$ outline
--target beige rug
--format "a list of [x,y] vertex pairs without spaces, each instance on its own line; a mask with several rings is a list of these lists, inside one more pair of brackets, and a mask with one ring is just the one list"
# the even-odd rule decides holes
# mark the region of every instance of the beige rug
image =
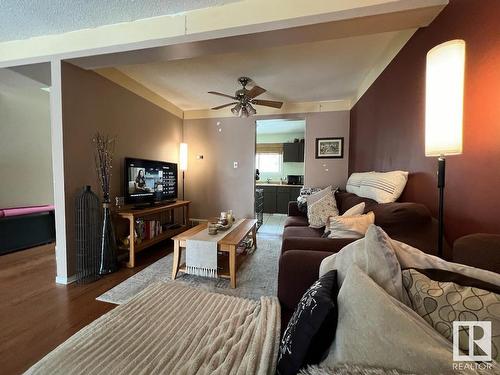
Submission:
[[[202,289],[208,291],[258,300],[263,296],[277,296],[278,265],[281,246],[281,236],[257,235],[257,241],[258,247],[244,262],[239,269],[237,275],[237,289],[230,288],[229,280],[200,277],[180,273],[174,282]],[[97,300],[117,304],[121,304],[127,302],[149,285],[158,281],[171,281],[171,275],[173,254],[169,254],[98,297]]]
[[276,297],[264,297],[257,301],[223,295],[170,283],[158,282],[150,286],[128,303],[119,306],[84,328],[54,350],[28,370],[26,374],[107,374],[263,374],[274,374],[279,341],[280,307]]

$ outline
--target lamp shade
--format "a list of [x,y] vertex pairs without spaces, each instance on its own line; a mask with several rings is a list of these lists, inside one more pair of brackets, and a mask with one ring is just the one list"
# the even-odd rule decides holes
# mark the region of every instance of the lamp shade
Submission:
[[435,47],[427,53],[426,76],[425,131],[425,156],[431,156],[462,154],[464,78],[465,54],[465,40],[451,40]]
[[187,143],[181,143],[180,146],[179,163],[179,167],[181,171],[185,171],[187,170],[188,156],[188,147]]

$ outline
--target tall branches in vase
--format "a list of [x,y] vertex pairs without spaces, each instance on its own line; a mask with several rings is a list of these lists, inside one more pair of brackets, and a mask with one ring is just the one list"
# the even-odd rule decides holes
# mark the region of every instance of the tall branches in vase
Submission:
[[115,272],[118,268],[116,243],[116,239],[112,224],[110,212],[110,187],[112,172],[112,166],[115,143],[115,139],[101,134],[97,132],[93,139],[95,146],[95,152],[94,156],[96,169],[103,195],[103,220],[99,274],[103,275]]
[[104,203],[110,203],[110,181],[112,173],[112,164],[115,145],[115,138],[110,138],[109,136],[105,136],[97,132],[93,139],[96,148],[94,156],[95,158],[95,164],[97,172],[103,195],[103,199]]

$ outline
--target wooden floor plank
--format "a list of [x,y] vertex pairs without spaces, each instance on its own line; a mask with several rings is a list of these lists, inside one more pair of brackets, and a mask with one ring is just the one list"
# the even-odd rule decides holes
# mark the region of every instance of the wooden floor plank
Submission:
[[67,286],[55,284],[56,275],[54,245],[48,245],[0,256],[0,368],[2,374],[20,374],[57,346],[86,325],[115,307],[115,305],[97,301],[95,298],[172,251],[171,240],[151,248],[139,255],[137,261],[137,267],[133,269],[124,268],[93,283],[85,285],[72,284]]

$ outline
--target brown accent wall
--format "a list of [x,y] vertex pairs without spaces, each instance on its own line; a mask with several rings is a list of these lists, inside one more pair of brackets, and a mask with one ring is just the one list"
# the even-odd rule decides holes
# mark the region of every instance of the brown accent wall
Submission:
[[462,235],[478,232],[500,233],[500,221],[497,216],[500,211],[500,75],[500,0],[451,0],[449,5],[428,27],[418,30],[396,57],[362,97],[351,111],[350,155],[349,172],[403,169],[412,173],[401,200],[420,202],[428,206],[435,216],[437,209],[437,198],[436,159],[424,157],[424,144],[425,62],[427,50],[445,41],[458,38],[466,40],[466,56],[464,118],[464,146],[462,155],[447,157],[447,169],[445,199],[445,227],[447,239],[451,242]]
[[112,198],[123,195],[123,161],[126,156],[174,162],[178,162],[179,146],[182,136],[182,120],[161,108],[91,71],[87,71],[67,63],[63,63],[62,68],[63,128],[67,242],[69,275],[75,272],[74,215],[74,202],[76,195],[84,185],[91,185],[95,192],[99,191],[93,156],[94,148],[92,139],[96,131],[116,137],[116,142],[111,189]]

